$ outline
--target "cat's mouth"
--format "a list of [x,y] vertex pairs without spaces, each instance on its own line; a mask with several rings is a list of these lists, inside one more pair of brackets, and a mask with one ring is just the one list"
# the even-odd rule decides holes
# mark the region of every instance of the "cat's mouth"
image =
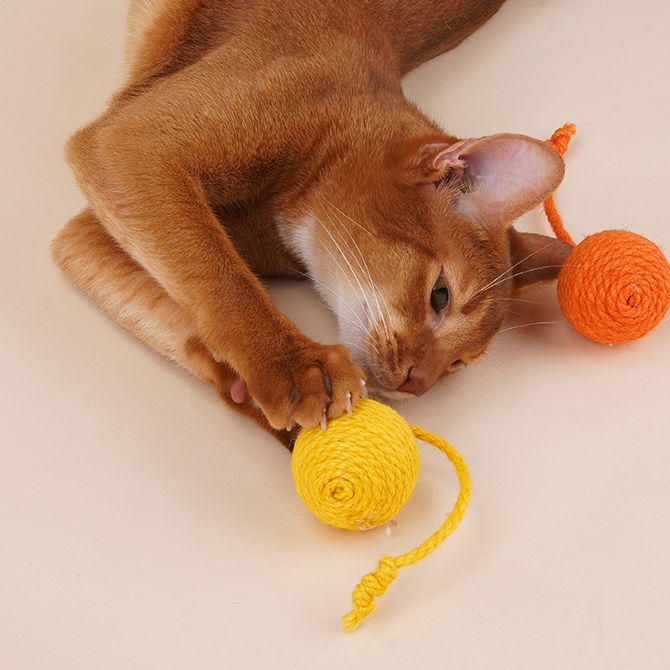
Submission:
[[415,375],[410,371],[404,381],[397,385],[390,385],[385,383],[375,374],[370,370],[368,366],[362,365],[367,377],[367,388],[371,394],[383,398],[399,400],[423,395],[433,384],[426,385],[425,381]]
[[[347,347],[353,359],[365,373],[367,386],[370,393],[381,398],[396,399],[404,399],[421,396],[431,389],[435,382],[440,378],[464,368],[470,360],[462,355],[448,363],[449,359],[445,360],[443,352],[434,352],[430,346],[410,349],[405,344],[406,339],[390,328],[390,336],[386,327],[381,335],[368,330],[368,314],[364,309],[358,324],[347,323],[347,330],[340,323],[341,340]],[[348,337],[342,337],[342,331],[346,332]]]
[[[410,368],[404,381],[398,385],[389,385],[384,383],[372,370],[370,365],[363,364],[361,365],[367,376],[367,386],[370,393],[377,396],[390,399],[406,399],[412,397],[419,397],[431,389],[437,379],[428,379],[418,371]],[[461,359],[455,359],[438,378],[458,371],[466,367],[467,363]]]
[[405,399],[413,396],[408,390],[404,390],[400,387],[391,386],[383,382],[378,373],[375,371],[376,365],[367,361],[358,360],[354,359],[364,372],[366,376],[366,387],[368,392],[371,396],[383,399]]

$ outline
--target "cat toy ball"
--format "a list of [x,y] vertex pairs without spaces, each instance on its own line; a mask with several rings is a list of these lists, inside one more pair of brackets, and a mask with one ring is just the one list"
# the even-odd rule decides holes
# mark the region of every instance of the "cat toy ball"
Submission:
[[364,576],[352,593],[353,609],[340,620],[345,629],[351,631],[375,609],[375,597],[381,596],[395,579],[400,568],[416,563],[437,548],[457,526],[463,517],[470,498],[471,484],[466,464],[454,448],[441,438],[408,423],[393,409],[371,399],[360,399],[353,409],[351,416],[345,414],[328,422],[325,432],[321,428],[301,429],[293,450],[292,471],[298,493],[308,508],[322,521],[341,529],[366,530],[390,521],[409,498],[417,481],[419,472],[419,454],[414,437],[432,444],[445,453],[456,470],[460,485],[460,492],[453,509],[439,529],[418,547],[399,557],[382,556],[378,562],[376,570]]
[[[641,235],[624,230],[607,230],[587,237],[577,245],[566,231],[554,204],[553,195],[545,200],[545,211],[556,236],[573,247],[559,274],[557,286],[559,304],[565,317],[579,333],[597,342],[612,344],[627,343],[642,337],[658,325],[670,307],[670,265],[658,246]],[[547,143],[562,156],[576,130],[575,124],[567,124],[555,132]]]

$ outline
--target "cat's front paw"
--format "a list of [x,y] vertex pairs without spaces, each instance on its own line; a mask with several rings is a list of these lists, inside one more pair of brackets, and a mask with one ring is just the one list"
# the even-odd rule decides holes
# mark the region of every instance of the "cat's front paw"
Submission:
[[346,411],[350,412],[352,407],[365,392],[364,372],[352,361],[347,349],[340,345],[323,345],[307,340],[290,353],[285,353],[275,361],[267,360],[263,374],[256,378],[246,380],[249,392],[275,429],[291,429],[295,424],[306,427],[325,426],[326,420],[339,416]]

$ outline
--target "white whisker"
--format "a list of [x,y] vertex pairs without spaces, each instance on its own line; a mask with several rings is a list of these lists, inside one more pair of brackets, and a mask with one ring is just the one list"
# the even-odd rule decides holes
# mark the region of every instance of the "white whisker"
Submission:
[[[349,268],[361,292],[362,297],[367,295],[359,276],[342,247],[324,224],[320,222],[324,230],[328,235]],[[383,326],[388,340],[390,337],[387,322],[380,305],[377,292],[370,276],[368,268],[367,277],[369,291],[374,299],[377,306],[376,315]],[[334,228],[338,233],[342,241],[342,245],[351,252],[354,261],[363,269],[360,263],[355,257],[353,251],[343,238],[338,228],[334,224]],[[370,309],[371,305],[366,296],[365,305]],[[348,281],[356,293],[355,288],[349,277]],[[337,261],[331,252],[331,255],[340,268],[341,267]],[[334,223],[333,219],[327,214],[331,223]]]
[[[330,286],[302,272],[300,273],[312,281],[318,289],[328,291],[333,294],[339,302],[340,295]],[[366,327],[364,322],[356,311],[348,303],[344,302],[341,304],[344,304],[357,322],[361,330],[365,331]]]
[[350,217],[336,206],[327,198],[325,196],[321,196],[322,200],[326,202],[330,206],[347,219],[362,230],[371,235],[370,231]]
[[498,331],[498,334],[506,332],[511,330],[533,326],[544,325],[551,325],[559,323],[555,321],[542,321],[540,322],[535,322],[507,327]]
[[[369,287],[375,300],[380,318],[383,324],[387,339],[389,339],[389,331],[386,319],[390,315],[390,311],[384,295],[380,293],[377,289],[366,261],[365,257],[352,234],[350,230],[345,226],[343,228],[350,238],[356,248],[358,255],[355,259],[358,265],[364,273]],[[369,234],[369,231],[339,209],[330,201],[324,197],[325,202],[346,218],[351,222]],[[385,315],[378,298],[381,297],[387,314]],[[338,230],[341,238],[342,232]]]
[[508,369],[498,358],[491,353],[487,351],[484,356],[492,359],[501,366],[504,370]]
[[[352,252],[352,261],[356,262],[361,271],[362,275],[361,279],[364,280],[376,305],[376,315],[383,325],[388,339],[389,333],[386,317],[379,301],[379,295],[364,257],[354,238],[349,230],[345,228],[345,230],[356,247],[358,255],[354,254],[351,246],[344,239],[340,230],[336,228],[336,231],[346,248]],[[388,312],[388,307],[382,295],[385,304]],[[363,260],[363,265],[359,259]]]
[[[502,281],[512,278],[518,275],[514,275],[506,278],[503,276],[510,272],[519,265],[538,253],[544,250],[556,242],[556,240],[553,240],[542,247],[529,254],[525,257],[506,270],[488,284],[479,290],[477,294],[482,292],[496,285]],[[546,266],[549,267],[557,267],[555,266]]]
[[514,310],[508,309],[507,312],[508,314],[512,314],[521,318],[529,321],[532,320],[529,316],[522,313]]
[[529,273],[535,272],[539,270],[559,267],[559,268],[564,266],[561,264],[555,264],[551,265],[542,266],[518,272],[513,274],[508,277],[504,277],[500,274],[500,278],[489,284],[485,287],[477,292],[477,294],[487,289],[493,288],[498,285],[510,279]]
[[487,302],[521,302],[529,304],[538,306],[545,307],[554,311],[560,312],[560,310],[554,306],[541,301],[524,299],[518,298],[487,298]]

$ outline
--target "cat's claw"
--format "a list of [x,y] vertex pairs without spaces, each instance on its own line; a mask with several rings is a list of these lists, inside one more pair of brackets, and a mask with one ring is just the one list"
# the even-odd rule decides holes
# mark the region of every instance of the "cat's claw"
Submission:
[[[363,376],[361,369],[353,363],[347,350],[341,345],[324,345],[299,340],[295,356],[287,362],[280,359],[280,365],[270,366],[267,375],[261,375],[253,381],[246,379],[250,395],[266,415],[271,426],[278,430],[291,430],[295,425],[310,428],[318,426],[325,430],[329,419],[334,419],[345,412],[352,414],[353,406],[361,394],[360,380]],[[291,370],[291,374],[286,374],[286,369]]]
[[361,390],[361,397],[367,399],[368,397],[368,393],[367,386],[365,380],[361,379],[360,378]]

